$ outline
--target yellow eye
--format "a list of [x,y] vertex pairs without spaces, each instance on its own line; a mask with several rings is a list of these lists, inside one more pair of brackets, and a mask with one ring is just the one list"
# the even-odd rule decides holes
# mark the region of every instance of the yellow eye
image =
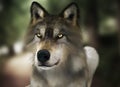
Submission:
[[42,35],[39,33],[38,33],[36,35],[38,38],[42,38]]
[[62,34],[58,34],[57,38],[60,39],[65,35]]

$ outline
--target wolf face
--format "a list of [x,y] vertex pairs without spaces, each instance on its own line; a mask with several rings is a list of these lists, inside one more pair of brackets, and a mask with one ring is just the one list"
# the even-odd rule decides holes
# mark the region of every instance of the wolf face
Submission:
[[57,66],[62,63],[62,62],[66,60],[70,54],[74,54],[78,52],[79,49],[77,48],[81,48],[82,45],[81,40],[79,25],[78,24],[79,14],[77,5],[74,3],[71,4],[67,7],[58,15],[50,15],[41,5],[36,2],[33,2],[31,6],[31,20],[28,31],[27,38],[26,42],[27,40],[28,47],[33,48],[32,50],[34,53],[35,54],[34,63],[35,66],[42,69],[50,69],[53,67]]

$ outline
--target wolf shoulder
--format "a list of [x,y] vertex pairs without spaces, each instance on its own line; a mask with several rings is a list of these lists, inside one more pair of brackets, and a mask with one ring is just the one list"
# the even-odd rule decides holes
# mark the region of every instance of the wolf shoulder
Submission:
[[90,73],[93,74],[98,66],[99,62],[99,57],[98,53],[95,48],[89,46],[85,46],[84,48],[86,56],[88,66],[89,70]]

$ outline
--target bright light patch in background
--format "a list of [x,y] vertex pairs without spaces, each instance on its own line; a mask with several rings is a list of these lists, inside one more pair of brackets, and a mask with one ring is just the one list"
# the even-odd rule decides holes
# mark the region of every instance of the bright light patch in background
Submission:
[[99,31],[101,35],[110,34],[115,33],[117,30],[117,26],[116,19],[111,17],[106,18],[105,20],[101,21],[100,26],[100,27]]
[[9,73],[14,74],[16,74],[16,76],[26,76],[30,75],[31,71],[31,64],[32,66],[30,59],[32,55],[31,53],[27,53],[17,56],[15,56],[15,57],[7,61],[5,65],[6,65],[5,68],[5,69],[4,73],[8,73],[9,75]]
[[19,41],[20,42],[16,42],[14,45],[14,50],[16,54],[21,53],[23,50],[23,43]]
[[9,50],[7,46],[2,46],[0,49],[0,56],[3,55],[4,55],[8,54]]

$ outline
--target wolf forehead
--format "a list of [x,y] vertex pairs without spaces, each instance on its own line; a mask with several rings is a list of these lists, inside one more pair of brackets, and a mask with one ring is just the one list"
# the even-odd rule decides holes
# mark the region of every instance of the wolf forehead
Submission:
[[68,26],[66,25],[71,26],[67,24],[64,19],[61,18],[56,15],[54,15],[50,16],[52,15],[48,16],[41,20],[42,19],[38,20],[34,25],[33,23],[33,27],[39,27],[44,26],[46,28],[55,28],[57,25],[57,29],[59,27],[66,26],[64,25]]

